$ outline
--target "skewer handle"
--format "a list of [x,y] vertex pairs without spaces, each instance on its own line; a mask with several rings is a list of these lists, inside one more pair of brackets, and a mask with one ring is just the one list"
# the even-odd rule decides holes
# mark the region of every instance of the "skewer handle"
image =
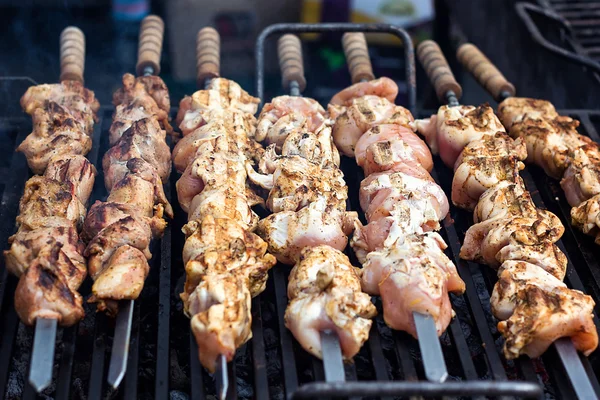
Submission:
[[220,35],[213,27],[205,27],[199,31],[197,35],[196,48],[197,74],[197,81],[198,87],[204,87],[204,82],[208,79],[219,77],[220,73]]
[[452,91],[457,99],[460,99],[463,90],[456,80],[440,48],[437,43],[431,40],[426,40],[417,47],[417,55],[431,82],[434,87],[439,100],[444,103],[448,92]]
[[84,79],[85,49],[85,37],[82,31],[78,27],[70,26],[63,30],[60,36],[60,56],[61,66],[60,81],[67,80],[74,80],[83,83]]
[[152,74],[157,75],[160,73],[160,63],[164,32],[164,22],[160,17],[153,15],[149,15],[142,20],[139,37],[138,54],[138,59],[136,69],[138,76],[144,75],[146,69],[152,69]]
[[346,32],[342,38],[342,43],[345,55],[348,63],[349,69],[353,83],[357,83],[363,80],[373,80],[375,77],[372,68],[366,41],[364,34],[360,32],[352,33]]
[[516,92],[515,88],[481,51],[475,46],[469,43],[460,46],[457,51],[457,57],[459,61],[475,78],[496,100],[500,100],[507,95],[514,96]]
[[282,86],[289,91],[291,82],[297,82],[300,93],[306,88],[306,80],[304,74],[303,59],[301,43],[298,37],[292,34],[286,34],[281,37],[278,42],[278,55],[280,68],[282,76]]

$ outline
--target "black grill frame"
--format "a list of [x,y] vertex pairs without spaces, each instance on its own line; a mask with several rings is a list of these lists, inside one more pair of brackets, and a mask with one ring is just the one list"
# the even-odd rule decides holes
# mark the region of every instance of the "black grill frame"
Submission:
[[[252,393],[237,393],[236,384],[231,384],[227,398],[322,398],[326,396],[351,396],[386,397],[416,395],[431,397],[473,395],[539,397],[538,383],[543,383],[546,393],[561,398],[575,398],[556,354],[551,350],[539,360],[521,359],[508,363],[498,352],[501,343],[489,310],[489,297],[496,275],[487,267],[458,259],[458,254],[466,228],[470,225],[471,215],[451,205],[451,213],[443,222],[442,235],[449,246],[447,254],[455,263],[467,286],[464,297],[451,296],[453,306],[459,314],[442,337],[445,359],[458,363],[449,366],[453,381],[443,384],[424,382],[417,342],[404,333],[390,332],[382,323],[381,313],[376,319],[371,335],[355,365],[345,365],[346,383],[326,382],[322,362],[303,352],[283,324],[283,315],[287,303],[286,284],[290,267],[278,265],[272,270],[266,292],[253,299],[253,339],[239,350],[235,361],[228,365],[230,382],[237,383],[238,377],[252,386]],[[112,333],[112,320],[87,308],[87,319],[75,327],[58,331],[56,386],[45,392],[57,399],[146,398],[164,399],[173,396],[173,389],[183,390],[195,399],[209,398],[215,391],[214,379],[199,365],[196,345],[177,299],[184,274],[181,258],[182,236],[178,229],[185,223],[185,216],[172,195],[178,174],[173,173],[165,190],[175,209],[175,220],[169,224],[162,239],[153,244],[151,270],[144,293],[135,306],[128,372],[119,390],[115,394],[108,389],[105,378]],[[527,167],[522,175],[538,207],[545,205],[559,216],[567,228],[562,240],[570,261],[567,278],[570,287],[585,289],[600,304],[600,271],[594,255],[597,249],[590,238],[573,229],[568,220],[568,206],[557,182],[547,177],[536,167]],[[0,138],[12,140],[3,153],[9,154],[7,166],[0,163],[0,186],[4,187],[0,209],[0,220],[5,221],[0,230],[0,240],[5,249],[8,236],[14,232],[14,221],[25,181],[30,175],[23,155],[12,151],[31,130],[31,121],[27,115],[17,117],[0,119]],[[10,377],[19,376],[16,364],[28,354],[18,355],[19,342],[34,335],[32,328],[22,328],[11,302],[17,278],[7,277],[2,258],[0,272],[0,395],[6,396]],[[88,158],[100,169],[91,201],[106,197],[100,160],[107,147],[107,135],[111,121],[112,107],[102,107],[94,133],[93,149]],[[600,127],[600,111],[580,110],[562,110],[561,114],[577,118],[582,124],[580,131],[596,141],[600,140],[595,124]],[[363,173],[352,160],[344,159],[342,165],[350,189],[352,209],[358,210],[357,191]],[[436,156],[433,176],[449,196],[452,173]],[[581,358],[597,393],[600,389],[595,371],[600,374],[600,352],[596,351],[589,359]],[[174,357],[182,360],[186,382],[182,387],[176,380],[174,369],[170,362]],[[38,398],[26,381],[26,376],[20,376],[21,399]],[[370,367],[371,381],[361,376],[366,361]],[[153,314],[156,322],[150,322],[152,333],[145,330],[145,321],[151,318]],[[80,290],[85,294],[89,294],[89,279]],[[143,372],[150,362],[151,378],[145,377]],[[149,357],[148,342],[156,343]],[[366,27],[354,27],[353,31],[367,31]],[[473,340],[480,340],[483,346],[473,346]],[[423,118],[433,112],[415,113]],[[76,379],[84,379],[80,391]],[[153,389],[145,388],[148,381],[153,383]],[[282,28],[277,33],[289,32]]]

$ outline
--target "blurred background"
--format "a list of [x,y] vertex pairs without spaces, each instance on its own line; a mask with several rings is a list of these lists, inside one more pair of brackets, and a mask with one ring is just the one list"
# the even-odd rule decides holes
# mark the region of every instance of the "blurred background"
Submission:
[[[470,41],[479,47],[517,87],[518,95],[550,99],[559,108],[598,108],[600,80],[592,70],[555,55],[536,43],[515,10],[516,1],[510,0],[186,0],[0,0],[0,77],[27,76],[39,83],[56,81],[59,75],[58,40],[61,30],[68,25],[77,25],[87,37],[86,86],[95,91],[103,105],[108,105],[113,91],[118,87],[122,73],[134,71],[137,49],[137,38],[140,20],[149,13],[161,15],[166,26],[161,75],[169,87],[173,105],[195,90],[195,39],[198,29],[208,25],[216,27],[222,36],[222,75],[239,81],[243,87],[254,93],[255,66],[254,45],[257,34],[268,25],[280,22],[381,22],[397,24],[409,30],[416,44],[431,37],[439,42],[464,89],[463,104],[491,101],[489,96],[462,71],[454,56],[455,49],[462,41]],[[590,58],[600,57],[600,1],[539,0],[531,3],[564,19],[562,24],[539,15],[534,15],[533,22],[549,41]],[[308,87],[304,94],[326,102],[332,94],[350,82],[338,35],[303,36]],[[386,34],[368,37],[373,65],[377,76],[388,76],[398,81],[401,91],[398,103],[402,105],[406,87],[403,71],[402,51],[397,40]],[[275,37],[267,45],[266,98],[281,94],[275,46]],[[3,80],[0,108],[6,113],[18,112],[18,99],[29,83]],[[418,102],[420,108],[434,109],[438,104],[420,66],[418,72]]]

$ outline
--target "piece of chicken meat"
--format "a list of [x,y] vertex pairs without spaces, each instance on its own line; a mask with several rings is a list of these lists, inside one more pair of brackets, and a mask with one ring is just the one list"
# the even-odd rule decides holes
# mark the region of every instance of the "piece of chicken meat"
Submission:
[[109,142],[112,147],[132,125],[135,122],[147,118],[149,118],[160,124],[160,128],[164,129],[167,133],[172,134],[173,130],[169,123],[170,101],[167,87],[160,77],[156,76],[149,76],[135,77],[130,74],[125,74],[122,79],[123,86],[113,94],[113,103],[116,107],[109,133]]
[[439,336],[444,332],[454,314],[450,302],[448,292],[459,294],[465,291],[465,284],[459,276],[454,265],[442,251],[447,247],[438,233],[429,233],[408,235],[398,240],[390,246],[368,254],[362,270],[362,288],[367,293],[381,296],[386,324],[393,329],[405,331],[417,339],[417,334],[413,316],[415,312],[433,316]]
[[42,174],[53,157],[76,155],[86,155],[92,147],[92,140],[91,133],[86,132],[83,123],[75,119],[68,109],[54,102],[48,102],[47,107],[35,109],[32,115],[33,123],[33,130],[16,149],[25,155],[29,167],[36,174]]
[[576,207],[584,201],[600,193],[600,153],[598,144],[595,143],[575,150],[571,158],[571,162],[566,170],[560,183],[567,200],[572,207]]
[[511,130],[514,123],[519,122],[526,118],[542,120],[551,120],[559,116],[552,104],[548,101],[530,98],[510,97],[501,102],[498,107],[498,115],[506,129]]
[[600,245],[600,194],[590,198],[579,205],[571,209],[571,221],[576,228],[581,229],[584,233],[595,237],[595,243]]
[[440,107],[437,114],[428,119],[416,120],[414,125],[419,133],[424,136],[434,154],[439,154],[442,160],[448,167],[453,168],[458,157],[465,146],[475,140],[480,139],[486,135],[493,135],[497,132],[505,132],[504,128],[491,107],[487,104],[483,104],[477,107],[464,105],[451,107],[446,105]]
[[376,309],[368,295],[362,292],[358,270],[350,264],[348,257],[338,250],[326,245],[313,247],[305,247],[290,274],[288,288],[289,303],[285,313],[285,324],[304,349],[318,358],[323,358],[320,333],[329,330],[334,331],[339,339],[344,360],[351,360],[358,352],[368,338],[372,323],[371,319],[376,315]]
[[265,104],[258,118],[258,122],[255,135],[255,139],[260,142],[264,141],[266,145],[275,144],[278,151],[280,150],[289,135],[294,132],[304,131],[314,133],[321,129],[327,123],[325,109],[315,100],[310,98],[294,96],[280,96],[275,98],[269,103]]
[[504,247],[512,243],[518,243],[522,245],[534,245],[544,243],[554,243],[564,234],[564,227],[557,216],[545,210],[537,210],[537,217],[512,217],[491,219],[473,225],[467,230],[460,253],[460,257],[466,260],[476,261],[495,268],[500,265],[497,255]]
[[[239,113],[245,118],[256,120],[253,116],[257,111],[260,99],[251,96],[236,83],[232,81],[222,78],[217,78],[212,80],[206,90],[201,90],[196,92],[191,96],[186,96],[180,103],[180,107],[176,119],[176,123],[180,128],[184,136],[205,124],[217,119],[224,120],[232,118],[232,114]],[[254,134],[254,129],[247,134],[252,137]],[[255,120],[252,125],[256,124]]]
[[397,124],[410,128],[414,120],[413,116],[406,108],[396,105],[385,98],[371,95],[366,95],[362,97],[352,99],[350,105],[346,106],[341,106],[329,104],[328,109],[329,116],[335,121],[333,132],[334,141],[339,151],[343,154],[349,157],[354,157],[356,145],[361,136],[367,131],[377,125],[386,124]]
[[535,164],[543,168],[546,173],[553,178],[560,179],[571,161],[572,154],[576,149],[593,143],[590,139],[577,133],[577,128],[580,122],[569,117],[560,116],[551,120],[526,118],[513,124],[510,130],[510,135],[514,138],[522,138],[526,144],[527,148],[527,158],[526,162]]
[[374,127],[361,136],[356,144],[355,157],[358,165],[363,168],[365,175],[369,175],[375,172],[380,172],[392,169],[399,165],[405,165],[414,168],[422,168],[427,171],[431,171],[433,167],[433,161],[429,150],[424,142],[409,129],[401,125],[382,124]]
[[321,197],[307,206],[298,211],[285,211],[269,215],[258,223],[257,233],[268,243],[269,252],[277,257],[278,261],[287,264],[293,264],[299,256],[302,249],[306,247],[311,247],[326,244],[336,249],[341,250],[345,249],[348,241],[348,236],[352,231],[358,216],[356,212],[342,211],[338,208],[328,205],[326,199]]
[[61,243],[55,242],[54,244],[43,248],[32,261],[20,279],[15,291],[15,310],[23,323],[30,326],[35,324],[37,318],[55,319],[60,326],[72,326],[84,317],[81,295],[77,291],[77,287],[71,286],[68,277],[70,262],[69,258],[61,249]]
[[132,159],[142,159],[154,169],[162,181],[167,181],[171,171],[171,158],[169,146],[165,142],[166,133],[153,118],[147,118],[133,122],[127,130],[125,130],[119,139],[105,154],[102,161],[106,188],[110,191],[114,185],[122,179],[129,171],[126,164]]
[[219,275],[206,275],[190,296],[189,300],[188,312],[192,316],[190,325],[198,346],[198,356],[202,365],[211,373],[215,371],[217,359],[223,354],[228,361],[232,361],[238,348],[252,338],[252,330],[251,295],[248,288],[247,279],[241,275],[227,273]]
[[398,91],[398,86],[392,79],[385,77],[379,78],[364,82],[358,82],[344,89],[332,97],[329,103],[334,105],[345,106],[349,106],[352,104],[352,100],[368,95],[378,96],[384,98],[393,103],[397,97]]
[[187,313],[189,297],[206,275],[216,275],[228,273],[240,274],[248,278],[249,291],[253,297],[264,291],[269,271],[276,263],[275,257],[267,253],[267,244],[257,235],[245,229],[234,220],[227,218],[215,218],[208,215],[201,220],[194,220],[187,223],[183,228],[186,238],[183,250],[183,261],[186,272],[186,279],[183,291],[180,295]]
[[100,107],[99,103],[95,97],[94,92],[85,88],[81,82],[77,81],[65,80],[58,84],[44,84],[30,87],[21,98],[20,103],[22,108],[28,114],[32,116],[37,109],[47,109],[50,103],[55,103],[71,115],[74,120],[83,127],[84,132],[91,136],[94,123],[97,119],[97,113]]
[[525,262],[515,261],[507,261],[500,268],[498,282],[495,286],[491,301],[494,314],[502,321],[498,325],[498,329],[506,339],[504,347],[504,354],[509,360],[525,354],[534,359],[543,354],[552,343],[562,337],[570,337],[576,349],[587,356],[598,347],[598,335],[593,319],[593,309],[595,304],[591,297],[579,291],[567,288],[564,283],[537,266]]

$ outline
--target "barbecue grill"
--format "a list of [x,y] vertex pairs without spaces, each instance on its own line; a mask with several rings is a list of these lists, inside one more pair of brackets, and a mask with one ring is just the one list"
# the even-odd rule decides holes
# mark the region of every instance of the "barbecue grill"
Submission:
[[[489,268],[461,260],[458,256],[465,232],[473,219],[470,213],[452,207],[443,224],[442,235],[448,244],[447,255],[454,261],[467,288],[463,296],[450,296],[457,315],[440,339],[450,378],[444,383],[427,382],[418,342],[407,334],[390,330],[383,321],[380,301],[374,298],[378,311],[369,339],[352,363],[339,368],[332,359],[321,361],[306,353],[295,341],[282,322],[287,303],[286,286],[290,267],[279,264],[271,270],[266,291],[252,301],[253,339],[238,350],[235,359],[227,368],[229,387],[226,398],[315,398],[334,397],[357,398],[389,398],[411,396],[443,397],[499,396],[576,398],[562,360],[552,348],[541,359],[506,361],[500,352],[502,340],[490,311],[489,299],[496,277]],[[179,232],[187,217],[172,197],[177,176],[174,172],[165,187],[176,217],[167,228],[162,239],[153,243],[151,269],[141,296],[135,303],[127,373],[120,387],[113,391],[105,381],[115,322],[86,305],[86,317],[77,326],[58,331],[53,384],[41,395],[55,399],[148,398],[164,399],[211,398],[218,391],[216,377],[208,374],[198,362],[196,345],[179,298],[184,279],[182,259],[183,235]],[[568,286],[591,294],[596,301],[596,315],[600,310],[600,267],[593,239],[570,227],[570,209],[558,184],[536,167],[528,167],[521,173],[536,204],[557,214],[567,228],[560,246],[570,259],[566,280]],[[8,275],[3,263],[0,276],[0,393],[7,399],[33,399],[39,397],[27,381],[34,330],[19,322],[13,306],[13,295],[18,279]],[[13,150],[31,130],[31,119],[24,116],[0,119],[1,150],[8,155],[0,161],[0,219],[5,222],[0,230],[0,241],[4,246],[12,233],[24,184],[30,175],[24,156]],[[404,42],[405,74],[409,93],[407,106],[416,116],[425,117],[434,112],[416,110],[415,64],[411,40],[405,31],[386,25],[338,24],[279,24],[268,28],[257,38],[257,92],[260,98],[264,92],[264,43],[271,35],[306,32],[387,32],[399,36]],[[108,135],[113,107],[103,107],[94,132],[94,144],[88,158],[97,166],[108,146]],[[581,120],[580,132],[599,142],[600,111],[582,110],[561,110],[561,114]],[[349,190],[350,203],[353,210],[359,210],[358,189],[363,176],[353,159],[344,158],[341,165]],[[600,397],[600,351],[588,357],[579,357],[587,375],[579,378],[588,380]],[[436,156],[433,176],[449,196],[453,173]],[[91,201],[107,196],[103,182],[102,167],[99,171]],[[81,288],[81,293],[90,294],[89,279]]]

